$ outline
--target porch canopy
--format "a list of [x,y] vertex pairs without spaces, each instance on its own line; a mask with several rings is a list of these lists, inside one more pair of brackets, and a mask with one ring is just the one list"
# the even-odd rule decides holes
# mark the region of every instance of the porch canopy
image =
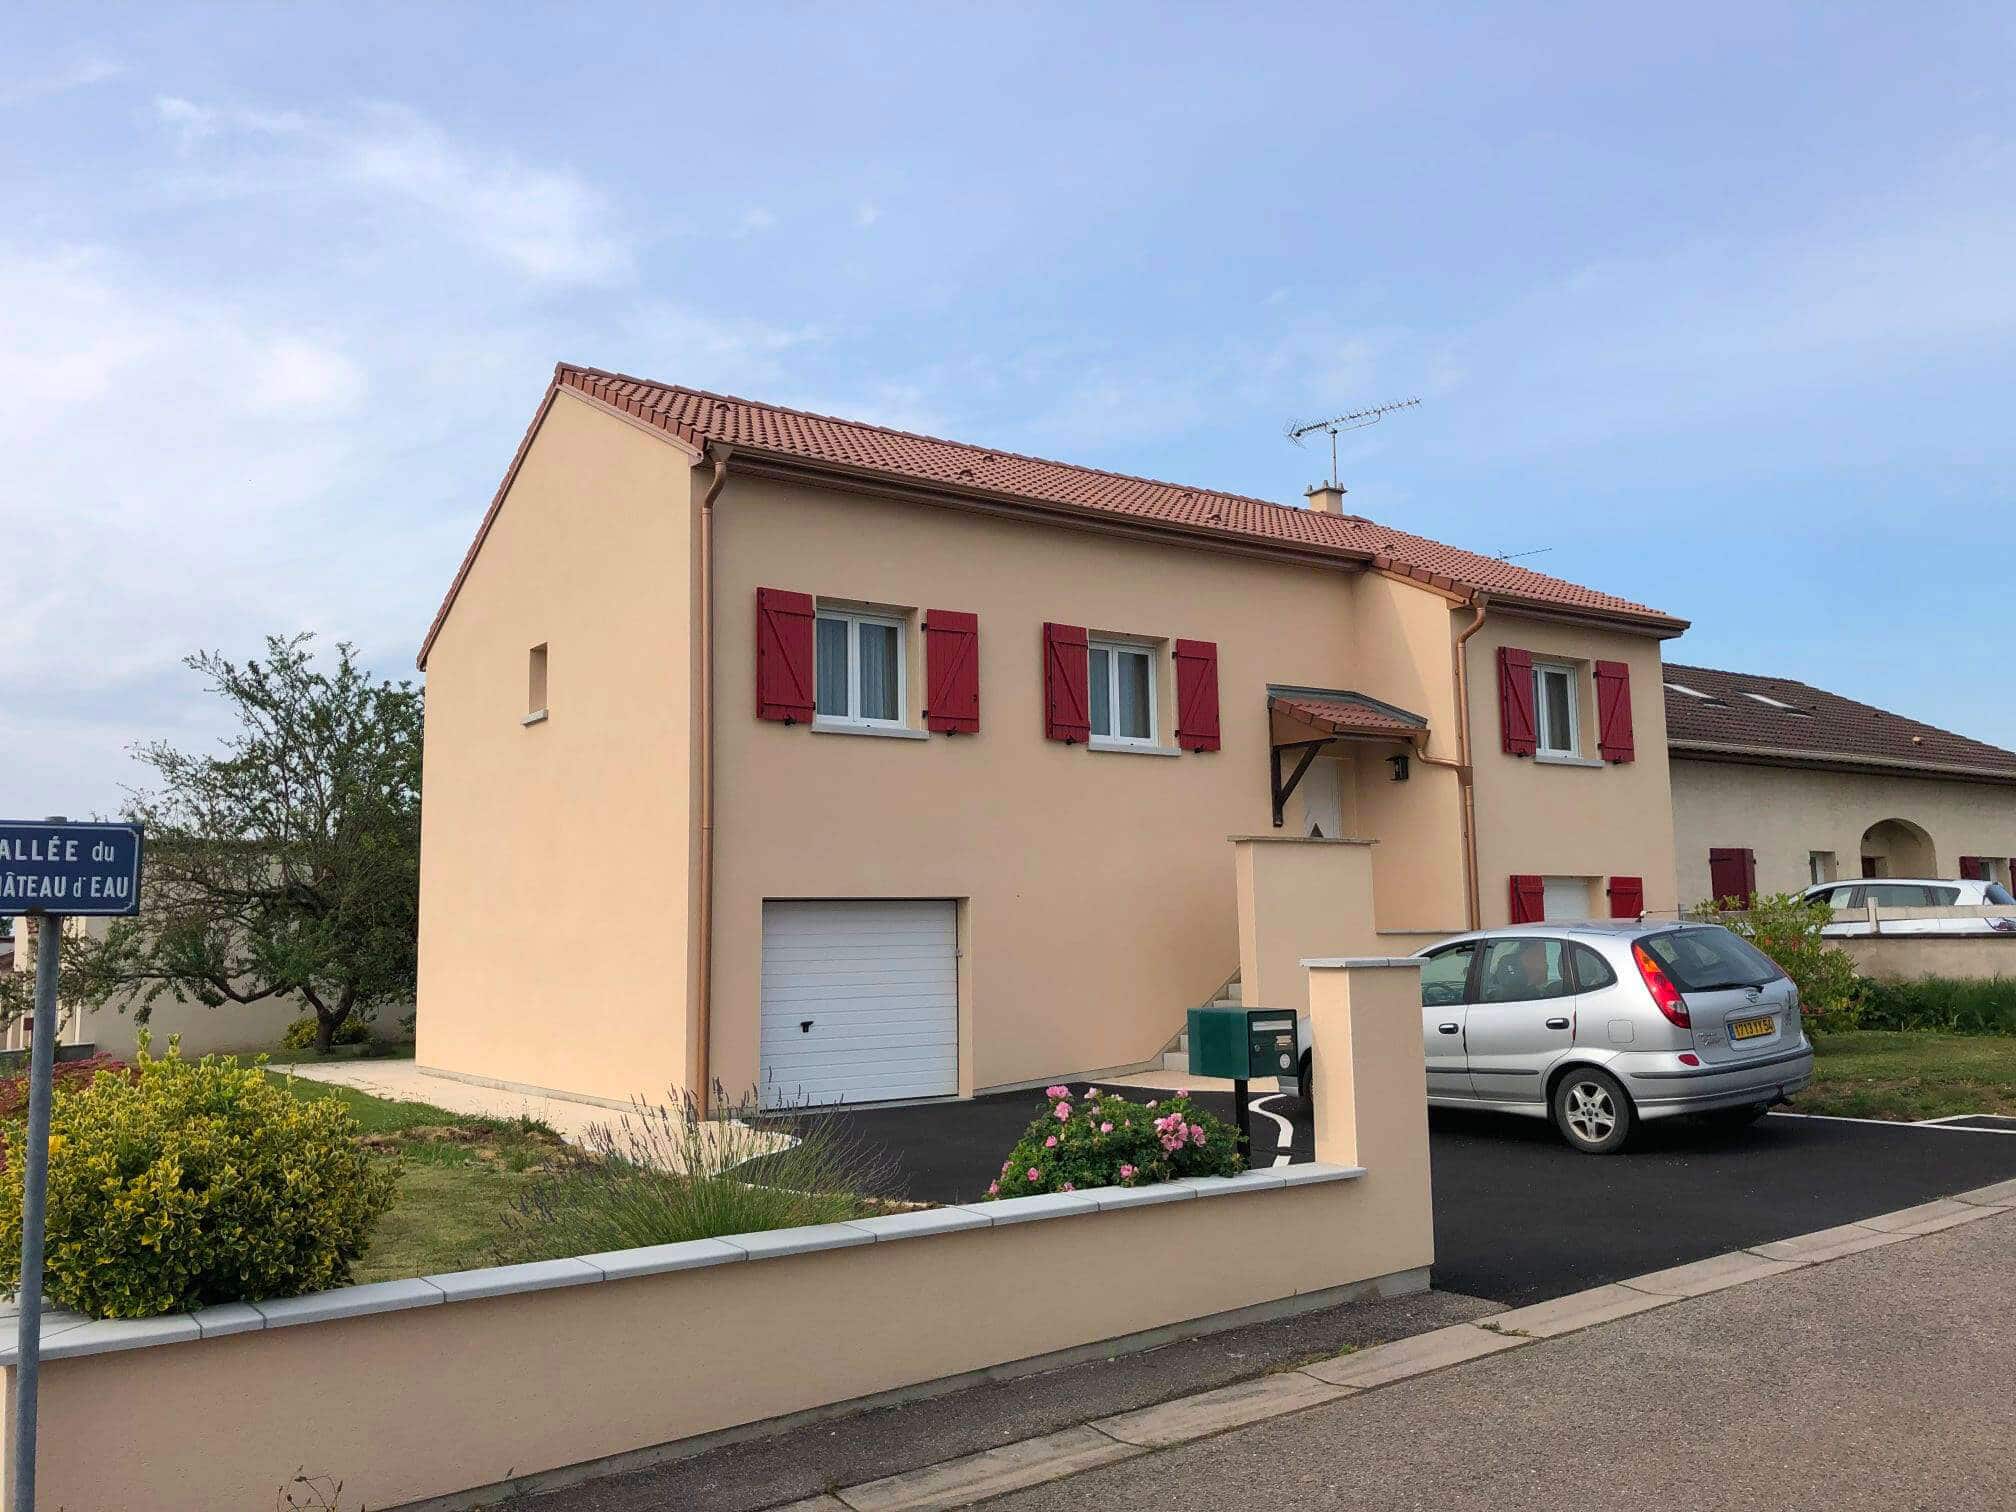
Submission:
[[[1322,748],[1341,742],[1403,743],[1417,750],[1425,745],[1428,729],[1427,718],[1355,691],[1270,685],[1268,689],[1273,826],[1282,828],[1286,803]],[[1300,753],[1291,771],[1283,778],[1283,752]]]

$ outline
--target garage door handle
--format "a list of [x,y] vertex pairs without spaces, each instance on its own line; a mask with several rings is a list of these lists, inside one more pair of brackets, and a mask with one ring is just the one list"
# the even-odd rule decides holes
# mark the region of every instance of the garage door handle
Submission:
[[1445,1034],[1457,1034],[1460,1030],[1460,1025],[1455,1023],[1443,1023],[1438,1026],[1438,1032]]
[[1555,1030],[1564,1030],[1570,1028],[1570,1020],[1565,1017],[1552,1017],[1545,1021],[1546,1027]]

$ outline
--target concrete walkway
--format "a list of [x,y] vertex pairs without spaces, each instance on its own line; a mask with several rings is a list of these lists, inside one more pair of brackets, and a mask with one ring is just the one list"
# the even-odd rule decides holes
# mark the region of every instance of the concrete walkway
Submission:
[[[1234,1507],[1503,1512],[1634,1503],[1700,1509],[1938,1509],[1942,1512],[1998,1512],[2016,1501],[2016,1397],[2008,1389],[2016,1336],[2016,1211],[1947,1202],[1752,1252],[1462,1325],[1475,1347],[1453,1349],[1445,1329],[1424,1375],[1394,1357],[1399,1379],[1369,1368],[1376,1351],[1299,1371],[1306,1385],[1244,1402],[1192,1399],[1187,1423],[1120,1418],[1093,1425],[1113,1440],[1108,1464],[988,1501],[997,1511],[1218,1512]],[[966,1505],[973,1501],[884,1483],[801,1504],[860,1512]],[[1645,1288],[1722,1286],[1679,1301]],[[2016,1182],[1994,1195],[2016,1203]]]

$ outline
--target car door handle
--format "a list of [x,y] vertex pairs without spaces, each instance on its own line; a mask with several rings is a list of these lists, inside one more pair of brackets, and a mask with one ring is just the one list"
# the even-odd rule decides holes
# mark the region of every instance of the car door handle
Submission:
[[1570,1028],[1570,1020],[1565,1017],[1550,1017],[1545,1022],[1546,1027],[1553,1030],[1564,1030]]
[[1443,1023],[1438,1026],[1438,1033],[1454,1035],[1460,1032],[1460,1025],[1456,1023]]

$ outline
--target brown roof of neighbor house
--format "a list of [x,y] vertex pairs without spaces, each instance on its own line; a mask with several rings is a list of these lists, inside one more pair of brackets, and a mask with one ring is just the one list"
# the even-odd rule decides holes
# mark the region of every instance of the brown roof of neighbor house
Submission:
[[[772,459],[811,469],[910,484],[1049,514],[1103,517],[1190,536],[1364,563],[1467,599],[1481,592],[1505,603],[1629,624],[1667,635],[1682,632],[1688,622],[1641,604],[1370,521],[1211,490],[1118,474],[562,363],[556,367],[554,387],[571,390],[657,428],[696,451],[720,442],[740,456]],[[528,431],[419,653],[421,666],[532,438]]]
[[1833,694],[1798,681],[1668,663],[1664,668],[1668,745],[1675,753],[1730,756],[1749,755],[1795,764],[1844,765],[1940,775],[1982,776],[2016,782],[2016,753]]
[[1334,734],[1382,736],[1410,739],[1426,731],[1427,719],[1352,691],[1270,690],[1269,707]]

